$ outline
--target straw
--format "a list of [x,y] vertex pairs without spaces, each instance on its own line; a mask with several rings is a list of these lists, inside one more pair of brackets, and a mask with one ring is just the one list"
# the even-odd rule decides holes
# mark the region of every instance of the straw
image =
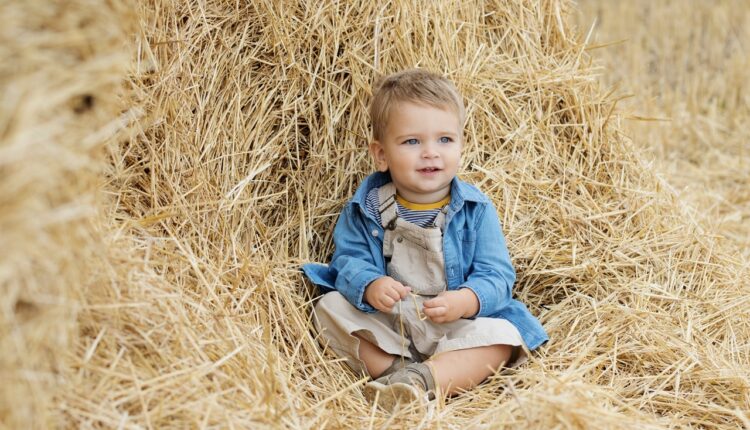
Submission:
[[[621,45],[589,51],[584,41],[593,18],[580,28],[572,23],[572,2],[331,2],[309,1],[98,2],[70,0],[64,6],[40,1],[0,3],[2,64],[0,68],[0,291],[3,377],[0,421],[5,427],[232,428],[744,428],[750,418],[750,325],[748,269],[741,241],[729,242],[700,215],[705,199],[690,200],[642,148],[653,142],[626,138],[625,117],[615,102],[623,96],[597,80],[608,72],[590,57]],[[360,389],[366,381],[319,341],[311,311],[318,292],[298,272],[303,261],[328,261],[333,250],[332,230],[340,210],[372,167],[367,154],[367,105],[376,77],[414,65],[432,69],[452,79],[465,96],[468,117],[460,176],[485,192],[496,206],[518,276],[514,292],[543,323],[551,338],[520,367],[501,371],[480,387],[439,403],[429,418],[408,407],[392,415],[368,405]],[[747,120],[740,93],[730,125],[718,126],[708,115],[691,128],[696,143],[731,134],[734,143],[743,141],[733,126]],[[716,14],[748,29],[742,13],[726,15],[729,2],[716,5]],[[722,186],[722,193],[744,220],[748,208]],[[728,49],[725,57],[741,63],[744,51]],[[743,76],[738,74],[720,94],[730,94]]]

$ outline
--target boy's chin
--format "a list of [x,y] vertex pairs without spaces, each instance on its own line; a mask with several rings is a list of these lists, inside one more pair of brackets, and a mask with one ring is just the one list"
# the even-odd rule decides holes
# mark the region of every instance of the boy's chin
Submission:
[[450,184],[447,184],[439,186],[435,187],[436,186],[427,187],[427,186],[414,189],[417,191],[413,191],[412,194],[416,194],[423,197],[430,197],[436,194],[443,192],[450,187]]

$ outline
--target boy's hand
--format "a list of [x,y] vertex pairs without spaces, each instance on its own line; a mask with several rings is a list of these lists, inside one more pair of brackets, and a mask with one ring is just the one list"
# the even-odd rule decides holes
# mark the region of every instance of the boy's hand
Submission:
[[405,286],[401,283],[388,276],[383,276],[370,283],[365,289],[364,298],[369,304],[381,312],[390,313],[395,303],[406,297],[412,289]]
[[468,288],[462,288],[458,290],[443,291],[435,297],[424,302],[424,307],[423,312],[432,322],[439,323],[448,323],[463,318],[469,318],[475,316],[479,309],[479,301],[475,294]]

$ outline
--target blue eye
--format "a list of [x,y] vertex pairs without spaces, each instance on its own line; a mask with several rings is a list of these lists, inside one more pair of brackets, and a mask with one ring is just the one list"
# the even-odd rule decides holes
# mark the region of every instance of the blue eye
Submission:
[[409,145],[415,145],[419,143],[417,139],[413,138],[403,141],[405,142],[402,143]]
[[439,139],[440,144],[441,143],[449,143],[453,141],[453,139],[447,136],[444,136]]

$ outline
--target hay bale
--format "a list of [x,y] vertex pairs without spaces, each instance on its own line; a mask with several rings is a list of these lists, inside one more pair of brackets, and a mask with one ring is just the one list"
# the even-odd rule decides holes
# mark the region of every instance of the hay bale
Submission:
[[0,284],[0,367],[2,374],[0,389],[0,422],[4,428],[52,428],[60,419],[54,398],[65,387],[66,359],[75,349],[77,298],[97,267],[96,255],[100,250],[94,222],[99,215],[103,142],[118,124],[112,122],[120,111],[119,83],[125,76],[130,58],[122,48],[127,40],[124,27],[135,22],[129,8],[101,5],[93,10],[86,1],[49,2],[30,1],[0,3],[0,110]]
[[[382,5],[365,2],[207,2],[187,4],[141,1],[135,10],[141,25],[134,38],[132,73],[121,102],[144,113],[109,141],[104,190],[114,196],[101,210],[103,252],[90,282],[109,286],[70,293],[79,300],[78,339],[65,356],[61,377],[66,389],[56,397],[55,411],[68,426],[312,428],[404,427],[543,427],[644,428],[699,426],[728,429],[747,425],[749,343],[748,272],[687,214],[680,200],[660,180],[621,133],[612,98],[601,92],[582,42],[567,20],[569,2],[490,2],[480,5],[419,1]],[[463,176],[484,190],[496,202],[518,274],[517,294],[545,324],[552,340],[522,368],[499,374],[478,389],[437,405],[435,415],[425,418],[406,410],[390,417],[366,404],[360,389],[364,382],[317,344],[310,322],[311,292],[297,270],[302,261],[326,260],[332,250],[331,231],[340,208],[371,167],[364,148],[368,137],[366,106],[375,75],[417,65],[440,71],[455,81],[468,101]]]

